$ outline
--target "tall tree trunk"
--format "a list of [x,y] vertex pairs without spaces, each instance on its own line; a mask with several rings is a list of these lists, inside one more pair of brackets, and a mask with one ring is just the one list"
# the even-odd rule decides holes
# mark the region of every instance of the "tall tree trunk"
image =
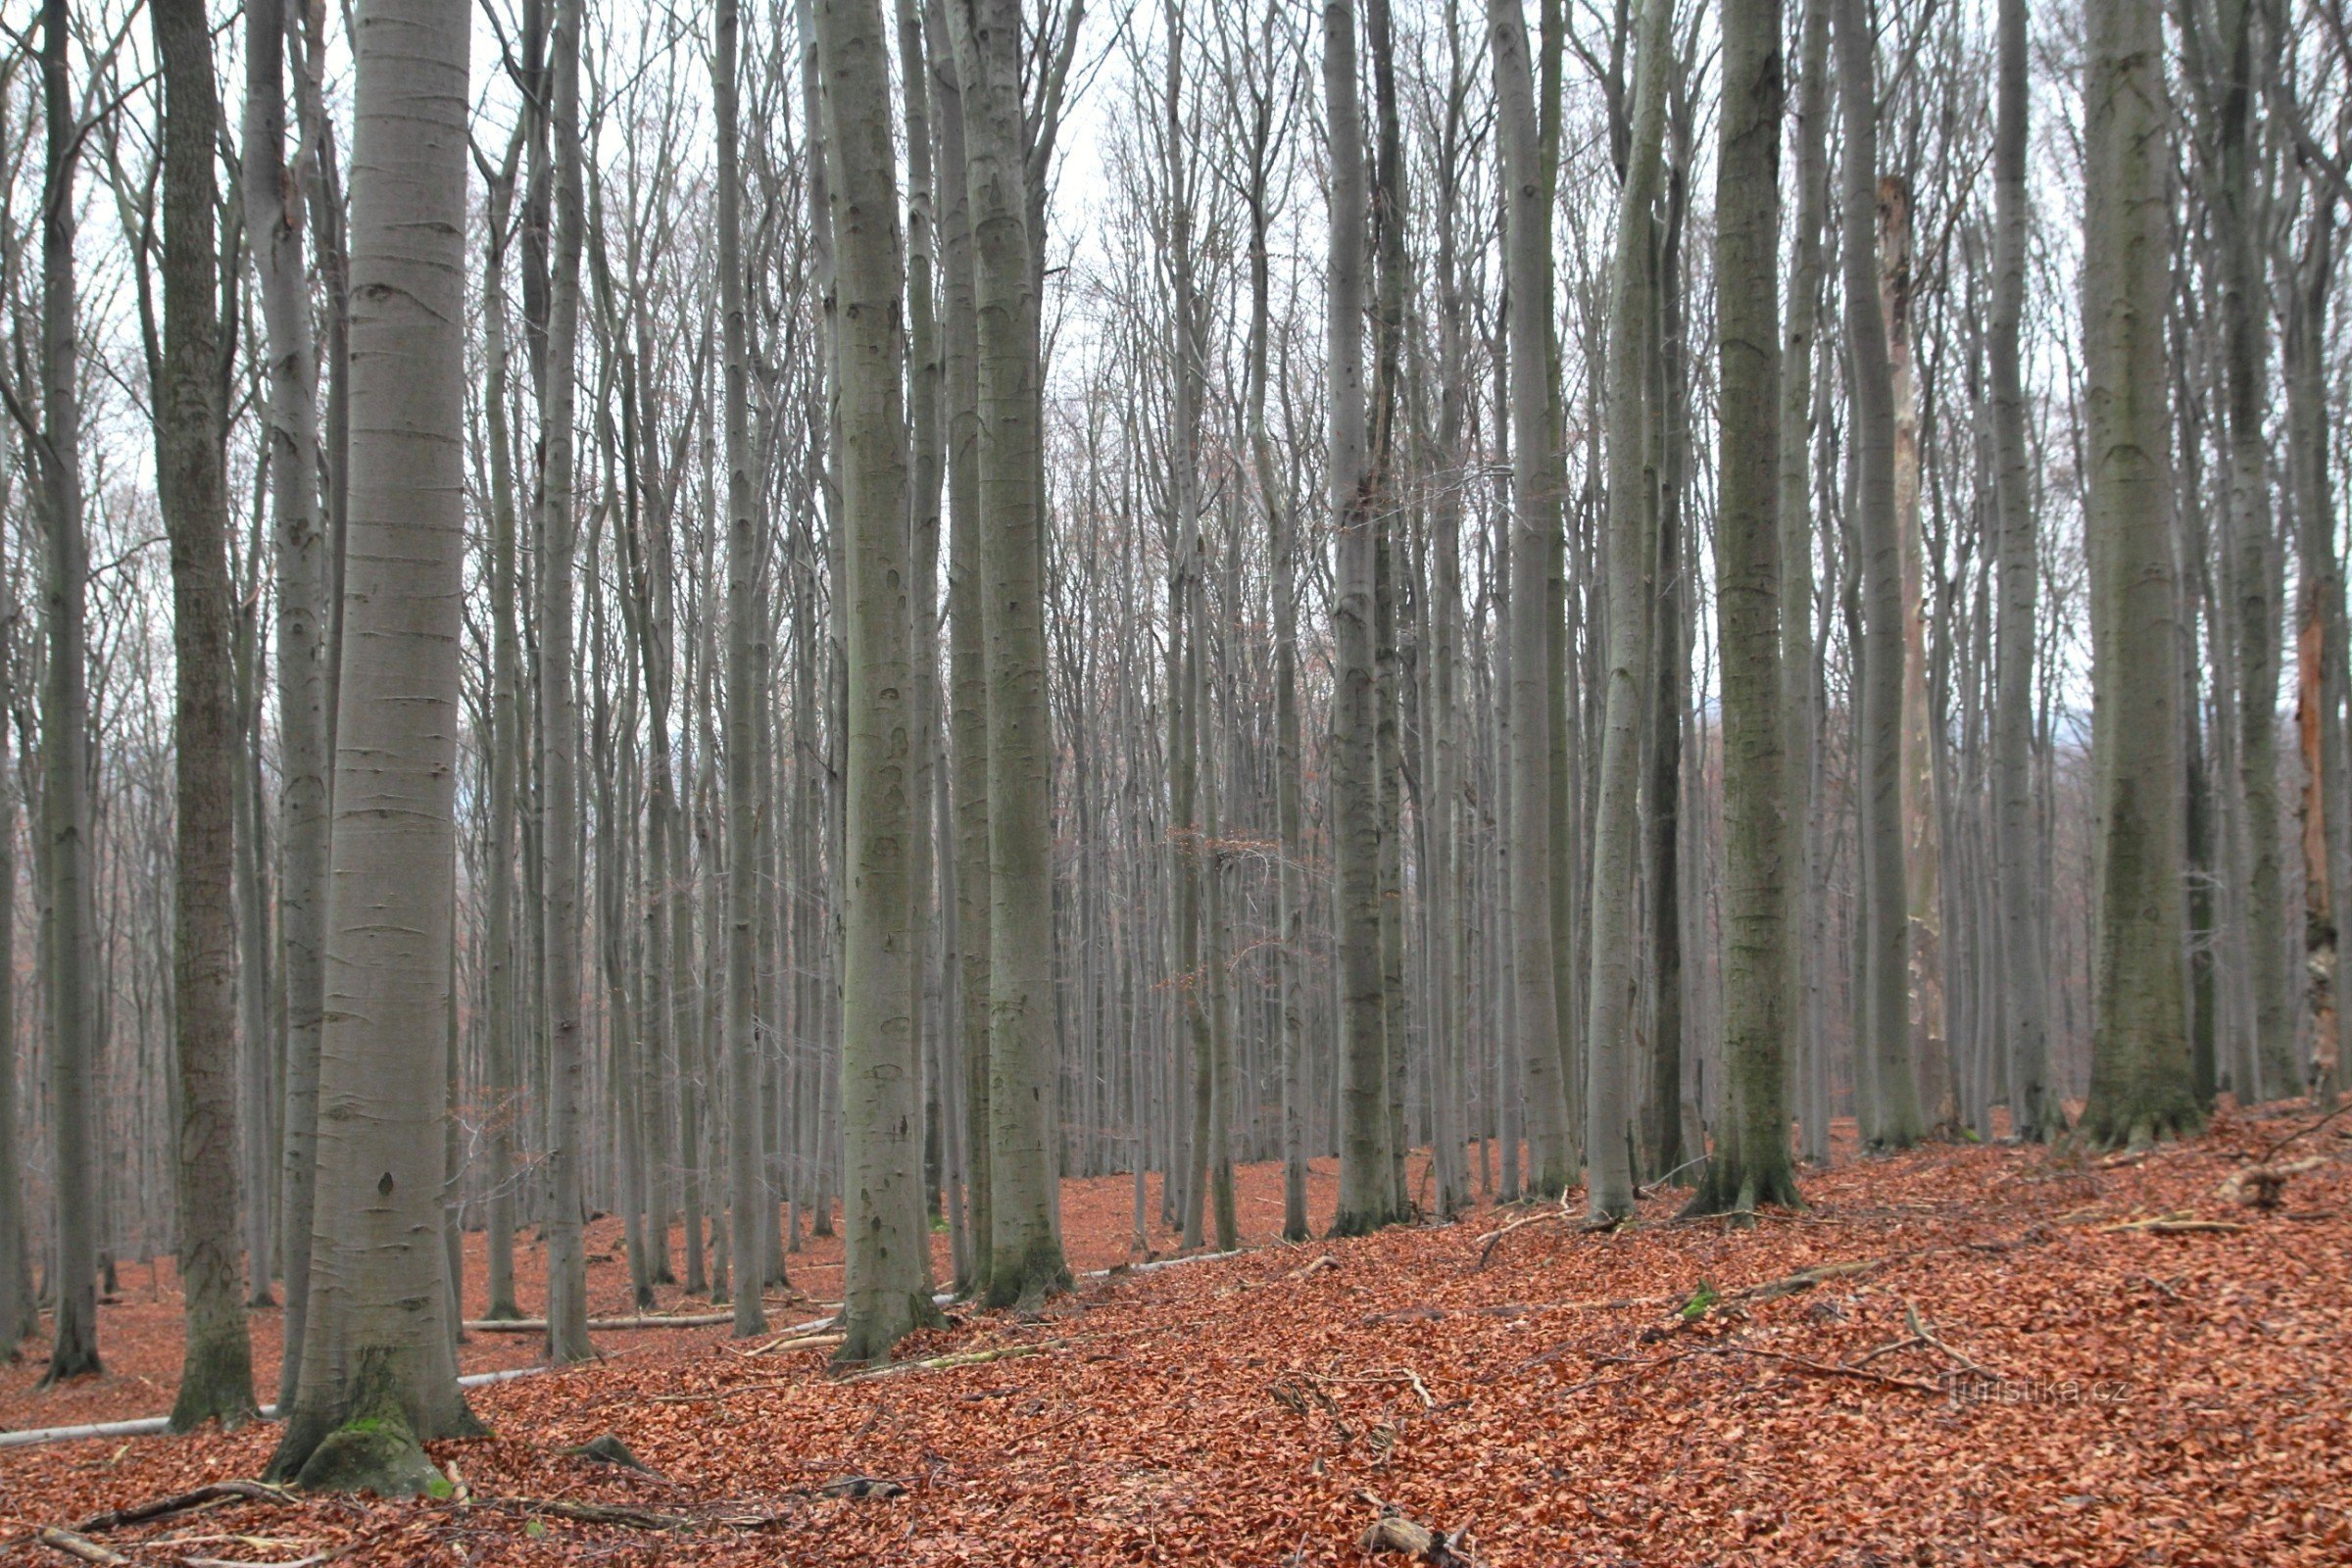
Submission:
[[2000,592],[1994,719],[1998,811],[1998,867],[2010,1113],[2013,1133],[2027,1140],[2047,1142],[2065,1129],[2053,1076],[2048,1030],[2045,956],[2033,908],[2039,860],[2033,796],[2034,654],[2037,638],[2038,532],[2032,503],[2020,348],[2026,291],[2028,221],[2028,24],[2026,0],[1999,0],[1995,142],[1994,301],[1987,350],[1993,431]]
[[231,594],[226,555],[227,500],[220,368],[214,160],[221,122],[204,0],[158,0],[149,10],[164,88],[162,124],[163,354],[154,388],[158,490],[170,538],[173,600],[175,811],[172,1003],[177,1080],[178,1248],[184,1321],[181,1380],[170,1419],[182,1432],[211,1420],[237,1427],[256,1412],[238,1257],[236,940],[232,876],[234,840],[231,765],[237,750],[232,695]]
[[2168,288],[2163,14],[2155,0],[2089,0],[2086,9],[2083,318],[2087,476],[2086,524],[2092,567],[2094,727],[2098,883],[2091,1080],[2082,1130],[2093,1146],[2139,1145],[2201,1125],[2190,1077],[2183,998],[2180,688],[2145,672],[2172,668],[2180,603],[2171,541],[2169,377],[2162,324]]
[[550,1057],[549,1141],[543,1158],[547,1179],[548,1356],[558,1364],[592,1357],[587,1328],[583,1177],[586,1057],[582,958],[582,870],[579,841],[579,721],[573,672],[573,581],[577,529],[574,490],[575,356],[580,305],[579,268],[584,232],[579,114],[582,0],[557,0],[551,97],[555,167],[555,236],[540,429],[542,462],[538,646],[538,703],[543,735],[539,787],[546,961],[543,979]]
[[962,96],[941,0],[926,0],[926,26],[939,104],[938,114],[944,379],[950,532],[948,556],[949,702],[958,972],[956,1018],[963,1087],[969,1225],[973,1239],[971,1275],[956,1283],[965,1296],[984,1293],[992,1258],[989,1025],[991,867],[989,858],[988,732],[984,573],[979,513],[977,342],[973,241],[964,148]]
[[1056,1124],[1051,843],[1052,746],[1042,595],[1045,514],[1042,488],[1040,254],[1031,220],[1023,92],[1023,29],[1018,0],[948,0],[961,100],[973,253],[978,425],[976,503],[984,548],[991,918],[989,1082],[991,1248],[987,1300],[1002,1306],[1066,1289],[1051,1129]]
[[41,61],[46,162],[42,200],[41,505],[46,526],[47,666],[42,718],[42,833],[47,842],[50,1041],[49,1073],[55,1169],[51,1279],[54,1318],[52,1349],[44,1386],[100,1370],[95,1284],[97,1224],[92,1094],[100,1038],[94,997],[85,605],[88,566],[82,515],[73,188],[79,137],[69,82],[70,21],[67,0],[44,0]]
[[1341,1010],[1341,1179],[1333,1235],[1366,1234],[1393,1219],[1386,1147],[1386,1023],[1381,994],[1374,621],[1378,525],[1370,494],[1362,323],[1365,304],[1365,220],[1370,201],[1364,167],[1353,0],[1325,0],[1323,73],[1331,166],[1327,314],[1330,439],[1329,481],[1337,543],[1332,621],[1337,658],[1328,754],[1336,874],[1334,902]]
[[2206,82],[2219,157],[2218,178],[2209,194],[2220,256],[2223,351],[2228,405],[2229,491],[2232,550],[2230,565],[2238,652],[2239,781],[2247,846],[2244,900],[2256,1083],[2245,1087],[2245,1099],[2265,1099],[2290,1094],[2300,1087],[2292,989],[2287,974],[2278,751],[2278,695],[2280,656],[2277,585],[2280,566],[2269,470],[2269,330],[2263,238],[2270,221],[2262,162],[2265,140],[2256,115],[2258,6],[2246,0],[2219,0],[2212,25],[2218,36],[2202,37]]
[[1798,1046],[1798,1110],[1806,1158],[1825,1165],[1829,1158],[1829,1079],[1819,938],[1826,916],[1822,873],[1814,855],[1814,774],[1820,712],[1814,701],[1817,671],[1813,625],[1815,542],[1811,455],[1815,391],[1814,374],[1826,268],[1822,249],[1828,211],[1828,132],[1831,114],[1830,21],[1833,0],[1803,0],[1798,89],[1798,155],[1794,256],[1781,368],[1781,491],[1780,500],[1783,710],[1787,731],[1784,753],[1788,798],[1789,1021]]
[[1658,483],[1660,454],[1650,446],[1645,407],[1644,326],[1649,310],[1651,223],[1661,184],[1671,33],[1671,0],[1643,0],[1640,14],[1632,137],[1621,194],[1610,276],[1607,365],[1608,431],[1607,653],[1605,709],[1592,882],[1587,1112],[1588,1209],[1593,1221],[1613,1222],[1633,1212],[1633,1008],[1638,942],[1635,909],[1641,747],[1641,704],[1645,674],[1652,550],[1644,519]]
[[1726,9],[1716,213],[1717,331],[1721,395],[1719,517],[1715,531],[1716,599],[1722,672],[1725,923],[1723,993],[1727,1108],[1692,1211],[1750,1212],[1761,1202],[1794,1204],[1797,1200],[1786,1098],[1788,1056],[1786,844],[1788,831],[1780,629],[1779,397],[1778,238],[1780,139],[1783,110],[1782,28],[1779,0]]
[[913,1186],[920,1180],[920,1132],[908,865],[913,825],[907,561],[907,431],[905,406],[904,270],[890,106],[888,37],[876,0],[815,0],[814,16],[831,172],[831,214],[837,244],[835,294],[828,308],[838,379],[849,693],[847,744],[847,910],[843,972],[842,1086],[847,1198],[844,1330],[836,1363],[885,1360],[900,1339],[933,1317],[922,1254],[928,1243]]
[[1886,321],[1878,297],[1875,225],[1877,191],[1877,95],[1873,0],[1838,0],[1836,34],[1844,141],[1842,178],[1844,314],[1850,373],[1856,486],[1851,501],[1859,538],[1865,609],[1860,707],[1861,747],[1860,824],[1866,878],[1861,920],[1867,964],[1862,980],[1866,1030],[1856,1049],[1869,1053],[1875,1103],[1868,1127],[1872,1143],[1906,1149],[1924,1134],[1909,1030],[1908,912],[1901,787],[1901,723],[1905,660],[1895,466],[1895,413]]
[[760,1067],[754,1035],[755,944],[759,821],[756,797],[757,644],[760,612],[757,599],[760,549],[754,492],[747,310],[741,238],[742,167],[738,82],[739,14],[736,0],[718,0],[712,71],[717,133],[717,253],[724,351],[723,417],[726,472],[726,600],[723,977],[722,1032],[727,1109],[729,1252],[734,1279],[734,1333],[744,1338],[765,1330],[761,1296]]
[[[18,1118],[18,1037],[16,945],[18,785],[10,734],[16,710],[12,651],[0,648],[0,957],[6,960],[0,971],[0,1347],[13,1353],[21,1342],[38,1330],[39,1307],[30,1259],[22,1179],[23,1166]],[[16,609],[13,590],[0,587],[0,614],[12,614]],[[8,482],[0,478],[0,500],[4,500]]]
[[334,1001],[324,1028],[310,1324],[297,1395],[270,1473],[330,1490],[414,1494],[435,1478],[418,1443],[478,1432],[457,1386],[441,1259],[442,1114],[439,1093],[447,1045],[463,557],[464,274],[468,14],[461,0],[367,0],[357,30],[352,268],[352,546],[347,632],[368,655],[346,662],[337,752],[326,991]]
[[490,678],[491,770],[485,937],[483,1064],[487,1156],[485,1215],[489,1318],[517,1318],[514,1272],[514,1234],[516,1226],[514,1145],[521,1104],[516,1070],[517,1016],[514,904],[521,735],[520,652],[515,611],[517,592],[517,521],[508,411],[510,365],[507,327],[506,242],[519,139],[511,147],[504,172],[488,179],[487,242],[482,304],[487,380],[482,393],[491,471],[489,574],[493,629]]
[[315,382],[318,368],[305,268],[305,181],[285,155],[284,0],[251,0],[246,13],[247,93],[241,146],[240,192],[259,283],[268,366],[267,428],[275,571],[279,799],[278,941],[284,990],[282,1146],[279,1167],[279,1229],[285,1286],[278,1402],[290,1403],[301,1361],[307,1315],[312,1204],[316,1179],[316,1141],[327,856],[327,670],[324,656],[328,551],[318,484],[319,457]]
[[1511,438],[1515,461],[1511,492],[1513,583],[1506,611],[1512,671],[1508,691],[1512,791],[1509,816],[1515,1037],[1525,1069],[1530,1198],[1553,1199],[1571,1183],[1574,1174],[1557,1021],[1553,930],[1551,761],[1556,696],[1551,687],[1551,641],[1562,633],[1552,621],[1546,567],[1558,533],[1564,478],[1555,440],[1558,423],[1550,367],[1552,300],[1551,184],[1544,171],[1528,36],[1520,0],[1488,0],[1496,101],[1497,138],[1503,162]]
[[2298,724],[2305,764],[2303,819],[2306,969],[2319,1103],[2332,1106],[2344,1081],[2340,927],[2352,889],[2352,823],[2347,823],[2346,642],[2343,566],[2335,547],[2335,518],[2328,462],[2330,429],[2326,364],[2327,312],[2335,272],[2336,191],[2314,189],[2302,254],[2285,270],[2282,354],[2288,416],[2288,451],[2304,598],[2300,637]]

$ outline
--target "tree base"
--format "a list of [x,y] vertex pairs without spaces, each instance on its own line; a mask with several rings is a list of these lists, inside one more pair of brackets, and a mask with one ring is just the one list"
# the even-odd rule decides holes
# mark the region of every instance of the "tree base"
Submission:
[[839,1321],[845,1336],[842,1343],[835,1350],[828,1363],[835,1370],[887,1366],[897,1344],[918,1330],[945,1326],[946,1320],[926,1292],[916,1291],[906,1294],[903,1313],[890,1314],[890,1321],[873,1320],[855,1321],[845,1313]]
[[2163,1140],[2190,1136],[2203,1129],[2205,1118],[2192,1094],[2183,1091],[2176,1095],[2143,1097],[2130,1099],[2093,1097],[2073,1136],[2092,1150],[2146,1149]]
[[192,1344],[184,1357],[181,1377],[167,1429],[174,1434],[188,1432],[216,1420],[223,1431],[234,1430],[257,1418],[259,1411],[253,1393],[250,1349],[241,1318],[232,1334],[214,1344]]
[[1793,1169],[1786,1160],[1773,1170],[1743,1169],[1735,1158],[1711,1157],[1694,1194],[1683,1209],[1679,1217],[1693,1218],[1721,1215],[1732,1217],[1736,1223],[1753,1224],[1753,1216],[1760,1205],[1769,1204],[1796,1210],[1805,1206],[1795,1183]]
[[315,1448],[292,1479],[294,1485],[308,1491],[399,1497],[428,1494],[449,1483],[431,1463],[406,1422],[396,1417],[357,1420],[331,1433]]
[[993,1260],[983,1303],[991,1309],[1010,1307],[1021,1313],[1034,1313],[1052,1297],[1068,1292],[1073,1280],[1058,1242],[1050,1233],[1032,1245],[1026,1253]]

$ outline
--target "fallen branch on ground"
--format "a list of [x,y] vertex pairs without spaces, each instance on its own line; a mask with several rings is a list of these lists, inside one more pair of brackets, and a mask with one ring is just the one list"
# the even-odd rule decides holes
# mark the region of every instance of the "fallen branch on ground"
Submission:
[[1357,1495],[1380,1511],[1358,1539],[1357,1549],[1366,1554],[1391,1551],[1404,1552],[1414,1560],[1444,1568],[1478,1568],[1474,1557],[1466,1553],[1467,1529],[1449,1534],[1412,1521],[1393,1504],[1387,1504],[1366,1492]]
[[786,1335],[748,1349],[737,1349],[732,1347],[722,1347],[739,1357],[746,1358],[808,1349],[829,1348],[845,1342],[846,1335],[837,1331],[811,1334]]
[[292,1493],[283,1488],[246,1480],[232,1480],[208,1484],[192,1490],[94,1515],[78,1522],[73,1529],[81,1534],[100,1534],[132,1525],[149,1523],[233,1499],[288,1505],[297,1500]]
[[2097,1234],[2135,1232],[2162,1235],[2239,1232],[2247,1228],[2240,1223],[2194,1218],[2183,1210],[2171,1213],[2101,1226]]
[[82,1535],[57,1527],[41,1527],[35,1537],[39,1544],[87,1563],[102,1565],[127,1565],[131,1559]]

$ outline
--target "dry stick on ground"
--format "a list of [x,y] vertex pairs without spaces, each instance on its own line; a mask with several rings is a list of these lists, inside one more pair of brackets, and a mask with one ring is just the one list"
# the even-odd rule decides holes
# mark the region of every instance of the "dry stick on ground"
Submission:
[[285,1561],[267,1563],[255,1561],[189,1556],[178,1559],[182,1568],[318,1568],[351,1554],[359,1548],[356,1543]]
[[2185,1212],[2176,1212],[2098,1227],[2098,1234],[2135,1232],[2162,1235],[2239,1232],[2247,1228],[2240,1223],[2194,1218]]
[[1767,1358],[1821,1375],[1850,1378],[1941,1396],[1947,1391],[1936,1384],[1878,1373],[1856,1366],[1822,1362],[1785,1352],[1753,1347],[1723,1345],[1683,1352],[1689,1356],[1736,1354]]
[[803,1386],[799,1380],[767,1380],[758,1382],[733,1385],[725,1388],[673,1394],[651,1395],[645,1396],[646,1402],[687,1404],[722,1400],[747,1393]]
[[74,1524],[74,1531],[84,1534],[100,1534],[127,1526],[148,1523],[231,1500],[245,1500],[285,1505],[297,1502],[295,1495],[284,1488],[252,1481],[234,1480],[207,1484],[193,1490],[91,1516]]
[[86,1563],[105,1565],[122,1565],[131,1563],[131,1559],[79,1534],[56,1527],[41,1527],[34,1538],[41,1544]]
[[1483,1272],[1499,1243],[1505,1236],[1522,1228],[1548,1220],[1569,1221],[1575,1217],[1569,1209],[1567,1200],[1572,1195],[1564,1190],[1560,1201],[1556,1206],[1513,1220],[1480,1238],[1483,1244],[1477,1269]]
[[2324,1128],[2340,1116],[2352,1111],[2352,1099],[2345,1102],[2308,1125],[2286,1135],[2270,1146],[2253,1162],[2256,1166],[2266,1165],[2272,1156],[2289,1145]]
[[518,1496],[503,1496],[477,1499],[480,1505],[499,1507],[530,1514],[544,1514],[584,1523],[612,1525],[655,1531],[691,1528],[697,1521],[688,1516],[628,1507],[553,1498]]

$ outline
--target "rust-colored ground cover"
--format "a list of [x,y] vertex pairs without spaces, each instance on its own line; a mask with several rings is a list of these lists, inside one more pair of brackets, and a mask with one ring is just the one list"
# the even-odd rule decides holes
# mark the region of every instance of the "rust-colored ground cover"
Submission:
[[[2282,1105],[2134,1162],[2105,1163],[2017,1148],[1938,1147],[1808,1176],[1809,1209],[1740,1232],[1675,1220],[1672,1194],[1645,1201],[1637,1227],[1595,1236],[1549,1217],[1488,1240],[1521,1210],[1482,1211],[1461,1223],[1091,1279],[1034,1322],[974,1313],[905,1348],[907,1358],[1010,1350],[995,1359],[838,1383],[814,1350],[746,1357],[716,1329],[602,1336],[612,1360],[474,1392],[494,1439],[434,1446],[463,1480],[466,1500],[234,1502],[99,1538],[133,1563],[285,1563],[332,1552],[352,1563],[1348,1564],[1378,1500],[1448,1533],[1477,1563],[2352,1563],[2352,1116],[2304,1137],[2274,1163],[2317,1157],[2265,1212],[2231,1204],[2220,1184],[2314,1114]],[[0,1450],[0,1561],[67,1563],[31,1530],[261,1468],[274,1436],[261,1430]],[[101,1326],[118,1371],[88,1387],[32,1396],[33,1365],[8,1370],[0,1421],[18,1427],[159,1412],[170,1402],[176,1300],[134,1269]],[[1121,1263],[1134,1249],[1124,1178],[1070,1184],[1064,1225],[1078,1267]],[[1261,1242],[1280,1218],[1278,1170],[1242,1172],[1244,1228]],[[590,1464],[558,1451],[610,1432],[659,1475]],[[795,1283],[820,1298],[838,1282],[836,1243],[795,1258]],[[534,1345],[476,1337],[466,1368],[527,1361]],[[515,1498],[627,1508],[634,1521],[593,1523]],[[893,1483],[904,1495],[827,1496],[827,1485],[857,1475]],[[596,1310],[624,1305],[617,1263],[597,1264]],[[2180,1229],[2181,1216],[2237,1229]]]

